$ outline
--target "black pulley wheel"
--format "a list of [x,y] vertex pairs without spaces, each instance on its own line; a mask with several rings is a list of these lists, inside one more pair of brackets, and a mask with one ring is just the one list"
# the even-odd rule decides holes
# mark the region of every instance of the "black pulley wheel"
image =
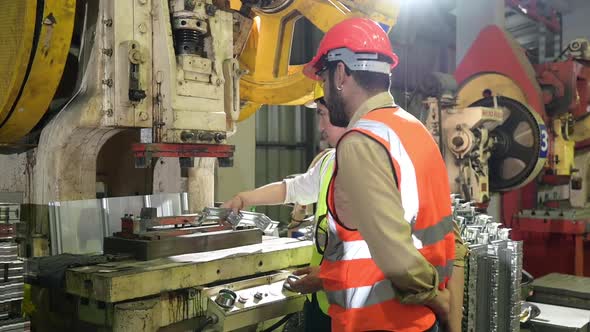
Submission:
[[525,105],[511,98],[499,96],[494,102],[494,97],[482,98],[469,106],[474,107],[498,107],[504,109],[506,113],[502,124],[495,128],[490,134],[496,141],[488,163],[489,169],[490,191],[504,191],[517,188],[530,182],[541,170],[546,158],[548,146],[547,132],[541,118]]

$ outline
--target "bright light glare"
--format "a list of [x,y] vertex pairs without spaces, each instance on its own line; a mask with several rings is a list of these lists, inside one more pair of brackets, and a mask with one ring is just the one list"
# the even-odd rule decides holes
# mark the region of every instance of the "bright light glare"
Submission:
[[260,31],[260,27],[261,19],[259,16],[255,16],[257,17],[254,17],[254,21],[256,25],[258,31]]

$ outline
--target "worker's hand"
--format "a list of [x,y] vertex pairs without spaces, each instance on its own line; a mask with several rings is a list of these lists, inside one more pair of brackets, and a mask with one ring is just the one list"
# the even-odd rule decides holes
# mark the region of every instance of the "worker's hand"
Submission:
[[438,295],[426,304],[430,308],[432,309],[441,325],[441,326],[446,327],[448,324],[449,315],[450,307],[450,292],[448,289],[438,290]]
[[313,293],[322,290],[323,288],[321,279],[319,277],[320,268],[317,266],[313,267],[308,267],[294,271],[293,274],[297,276],[306,275],[300,279],[295,281],[289,280],[287,281],[293,290],[300,293],[304,294]]
[[241,210],[244,210],[247,206],[247,201],[244,193],[240,193],[236,195],[233,198],[226,202],[221,205],[221,208],[227,208],[231,209],[235,212],[237,213]]

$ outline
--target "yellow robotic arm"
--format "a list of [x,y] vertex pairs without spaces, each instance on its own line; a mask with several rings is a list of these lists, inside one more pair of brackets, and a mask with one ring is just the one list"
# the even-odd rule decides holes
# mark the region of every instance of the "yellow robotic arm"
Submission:
[[298,19],[305,17],[320,30],[324,32],[334,25],[348,17],[357,16],[369,17],[378,22],[389,32],[395,24],[399,10],[398,1],[386,0],[337,1],[315,0],[286,0],[264,1],[233,0],[231,4],[233,10],[239,10],[246,6],[251,6],[251,15],[254,19],[249,38],[245,47],[239,58],[241,66],[250,72],[243,76],[240,83],[241,100],[245,103],[241,111],[240,120],[247,118],[257,110],[261,104],[282,105],[301,105],[312,99],[313,89],[313,82],[305,77],[302,73],[302,65],[289,65],[295,23]]

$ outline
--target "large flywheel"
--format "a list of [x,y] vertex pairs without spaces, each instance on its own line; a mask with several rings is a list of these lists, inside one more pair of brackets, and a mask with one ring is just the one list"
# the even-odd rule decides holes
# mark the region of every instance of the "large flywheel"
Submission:
[[0,68],[1,75],[0,82],[0,143],[16,143],[35,126],[46,112],[54,96],[60,82],[70,47],[74,23],[76,4],[75,0],[20,0],[16,1],[0,1],[0,10],[2,14],[0,21]]
[[[462,84],[458,92],[458,107],[462,108],[474,106],[503,108],[504,112],[504,119],[501,125],[495,128],[489,135],[495,140],[494,148],[488,164],[489,168],[490,191],[507,191],[521,187],[531,182],[542,170],[545,164],[548,151],[548,132],[541,116],[527,102],[527,97],[518,84],[508,77],[497,73],[483,73],[472,77]],[[484,92],[491,93],[494,97],[487,97],[483,98]]]
[[514,189],[530,182],[539,172],[545,163],[548,149],[547,132],[541,118],[527,106],[514,99],[502,96],[482,98],[470,106],[493,107],[503,108],[505,114],[503,123],[492,131],[490,135],[495,141],[494,148],[489,163],[490,191],[502,191]]

